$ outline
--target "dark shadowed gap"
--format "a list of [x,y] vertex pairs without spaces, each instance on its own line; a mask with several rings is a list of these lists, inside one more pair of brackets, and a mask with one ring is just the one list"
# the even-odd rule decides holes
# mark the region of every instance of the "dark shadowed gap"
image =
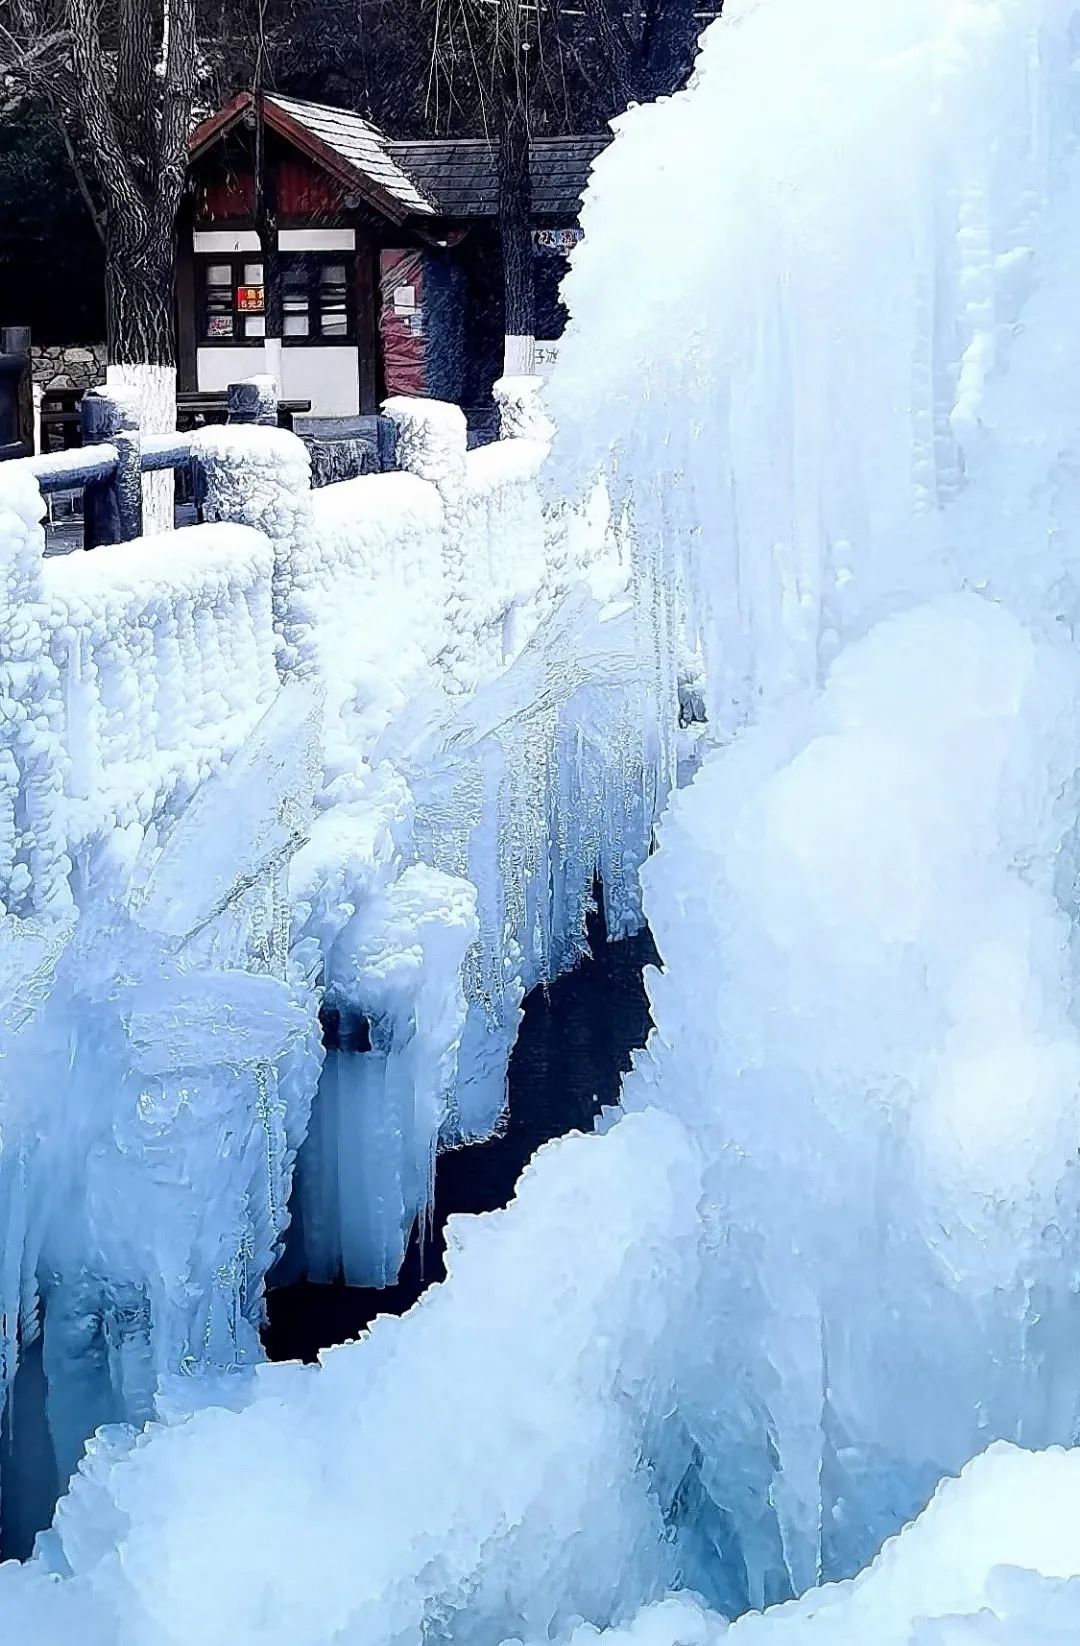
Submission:
[[488,1142],[451,1151],[439,1157],[433,1223],[423,1251],[415,1234],[396,1286],[379,1290],[297,1283],[270,1292],[264,1343],[270,1360],[315,1359],[320,1350],[356,1338],[378,1314],[404,1314],[428,1286],[444,1278],[444,1227],[450,1215],[491,1211],[509,1203],[522,1170],[541,1145],[573,1130],[590,1128],[601,1107],[615,1103],[633,1051],[644,1046],[651,1026],[643,975],[645,966],[658,963],[650,933],[609,944],[599,916],[590,926],[591,957],[551,985],[534,991],[525,1001],[524,1018],[509,1069],[509,1119],[504,1133]]

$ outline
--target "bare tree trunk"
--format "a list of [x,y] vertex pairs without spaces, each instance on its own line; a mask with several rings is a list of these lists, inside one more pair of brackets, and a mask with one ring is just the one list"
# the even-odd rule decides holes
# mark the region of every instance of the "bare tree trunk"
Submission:
[[174,294],[176,257],[174,241],[149,241],[127,231],[115,220],[108,222],[106,232],[106,318],[109,361],[120,366],[142,364],[175,368]]
[[[136,395],[139,426],[143,433],[167,433],[176,427],[175,276],[175,240],[171,234],[145,236],[114,217],[106,225],[106,316],[109,365],[106,378],[111,386],[129,389]],[[150,534],[173,528],[175,488],[172,474],[163,473],[143,477],[143,530]]]
[[498,125],[499,222],[504,281],[504,375],[532,374],[535,362],[535,296],[531,218],[531,171],[526,69],[527,61],[519,0],[501,0],[496,49],[496,113]]

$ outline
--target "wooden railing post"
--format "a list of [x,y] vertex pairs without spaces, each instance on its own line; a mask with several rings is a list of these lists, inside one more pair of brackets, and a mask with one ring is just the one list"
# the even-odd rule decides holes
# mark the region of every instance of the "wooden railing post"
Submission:
[[136,400],[131,391],[106,386],[88,391],[81,403],[81,410],[84,447],[108,442],[116,446],[120,461],[111,480],[87,483],[84,493],[84,548],[90,549],[109,544],[131,541],[142,535],[142,489],[140,435]]
[[19,457],[32,455],[35,448],[32,374],[30,353],[31,337],[30,329],[25,327],[2,327],[0,331],[0,457]]

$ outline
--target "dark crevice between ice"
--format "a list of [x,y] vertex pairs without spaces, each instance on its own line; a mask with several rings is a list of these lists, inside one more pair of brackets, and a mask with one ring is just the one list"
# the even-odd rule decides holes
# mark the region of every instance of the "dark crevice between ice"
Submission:
[[[451,1215],[492,1211],[509,1203],[524,1167],[542,1144],[577,1129],[590,1129],[601,1108],[618,1101],[622,1075],[630,1068],[632,1052],[645,1044],[651,1026],[643,972],[658,961],[650,933],[609,943],[601,914],[589,923],[590,954],[573,971],[529,995],[509,1071],[509,1115],[504,1131],[489,1141],[448,1151],[438,1158],[433,1216],[424,1241],[414,1232],[397,1285],[380,1290],[297,1283],[270,1290],[264,1344],[270,1360],[314,1360],[321,1350],[356,1338],[378,1314],[403,1314],[430,1285],[444,1278],[444,1228]],[[341,1024],[328,1011],[323,1022],[328,1046],[340,1044]],[[357,1041],[350,1049],[368,1049]],[[356,1036],[365,1025],[349,1029]]]

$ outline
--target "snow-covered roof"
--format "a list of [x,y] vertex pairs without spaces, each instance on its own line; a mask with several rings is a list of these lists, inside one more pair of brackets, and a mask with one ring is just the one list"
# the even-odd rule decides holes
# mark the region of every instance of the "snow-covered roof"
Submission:
[[[498,208],[497,157],[487,139],[393,140],[355,112],[275,93],[264,96],[266,125],[342,179],[394,222],[410,218],[466,219],[495,216]],[[533,214],[543,219],[576,218],[594,159],[610,140],[605,134],[534,139],[530,148]],[[197,157],[237,123],[250,117],[254,98],[244,91],[196,128],[190,139],[190,154]]]
[[[485,139],[446,138],[414,140],[390,140],[387,149],[446,218],[494,217],[497,213],[499,193],[497,157],[493,143]],[[529,144],[533,215],[543,218],[577,218],[594,159],[612,141],[609,134],[536,138]]]
[[[434,206],[392,156],[387,138],[375,127],[355,113],[308,101],[268,93],[264,100],[265,122],[270,128],[333,173],[395,223],[408,218],[432,218],[437,214]],[[189,138],[189,154],[196,159],[239,122],[250,119],[254,101],[251,92],[241,92],[215,114],[199,124]]]
[[390,155],[386,137],[375,127],[356,114],[329,106],[274,94],[265,100],[303,127],[342,159],[393,198],[411,215],[434,216],[434,208]]

